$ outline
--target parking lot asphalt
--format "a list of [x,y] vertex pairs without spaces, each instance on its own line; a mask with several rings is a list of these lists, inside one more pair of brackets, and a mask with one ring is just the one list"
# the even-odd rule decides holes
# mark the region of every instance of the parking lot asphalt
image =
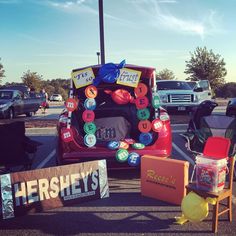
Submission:
[[[8,220],[0,221],[0,235],[181,235],[214,235],[211,231],[211,211],[207,217],[203,222],[197,223],[193,223],[189,222],[183,225],[179,225],[175,224],[175,217],[181,215],[181,207],[164,202],[157,199],[142,196],[140,188],[140,170],[124,171],[118,171],[108,171],[108,178],[110,197],[105,199],[88,202],[68,207],[58,208],[44,212],[24,216]],[[26,130],[26,134],[33,139],[44,143],[40,148],[33,166],[34,169],[55,166],[55,159],[56,131],[54,123],[49,127],[43,127],[29,126]],[[177,159],[186,160],[184,155],[192,160],[192,159],[186,151],[183,141],[178,134],[186,130],[186,123],[176,122],[173,126],[173,148],[172,157]],[[222,216],[218,227],[219,235],[236,235],[236,204],[234,196],[233,213],[233,222],[228,222],[225,215]],[[233,195],[236,196],[236,185],[234,181]],[[48,122],[43,120],[41,123]]]

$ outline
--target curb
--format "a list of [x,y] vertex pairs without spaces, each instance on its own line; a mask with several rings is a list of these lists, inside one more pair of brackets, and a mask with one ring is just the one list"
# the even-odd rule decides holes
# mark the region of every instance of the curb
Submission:
[[26,130],[25,134],[28,135],[56,135],[57,131],[56,127],[48,127],[44,128],[26,128]]

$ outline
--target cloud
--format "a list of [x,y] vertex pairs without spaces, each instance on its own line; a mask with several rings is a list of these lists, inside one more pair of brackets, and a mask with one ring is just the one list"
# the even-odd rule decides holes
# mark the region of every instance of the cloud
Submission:
[[85,13],[98,14],[97,9],[92,7],[94,6],[90,4],[92,2],[89,0],[78,0],[64,1],[48,0],[43,2],[42,1],[37,3],[42,4],[43,4],[56,9],[64,11],[70,13],[84,12]]
[[189,14],[185,17],[181,16],[180,18],[177,14],[172,14],[167,6],[164,8],[160,6],[160,3],[179,3],[174,0],[161,0],[157,1],[153,0],[131,0],[130,2],[134,5],[141,14],[143,14],[147,22],[152,26],[156,28],[167,30],[184,34],[197,35],[203,39],[207,36],[220,31],[221,30],[217,29],[216,22],[217,16],[215,11],[210,10],[204,15],[206,16],[201,16],[201,19],[193,19]]
[[[98,11],[98,5],[97,0],[96,1],[92,0],[77,0],[65,1],[51,0],[47,0],[43,2],[42,1],[38,1],[39,4],[43,4],[58,10],[61,10],[68,13],[76,13],[81,12],[98,16],[99,12]],[[126,24],[133,25],[133,23],[122,18],[111,15],[104,12],[104,18],[106,18],[117,22],[121,24]],[[96,3],[96,4],[93,3],[97,2]]]
[[36,44],[42,44],[57,45],[63,45],[55,41],[43,40],[45,39],[40,38],[30,35],[24,33],[20,33],[19,35],[18,33],[18,37],[20,37],[28,41],[32,42]]

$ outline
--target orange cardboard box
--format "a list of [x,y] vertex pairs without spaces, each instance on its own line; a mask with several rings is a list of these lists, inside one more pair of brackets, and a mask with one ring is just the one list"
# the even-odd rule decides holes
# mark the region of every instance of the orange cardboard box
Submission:
[[144,155],[141,159],[141,194],[145,196],[150,197],[167,202],[175,204],[180,205],[183,198],[186,194],[186,185],[188,185],[189,162],[160,157],[152,156],[148,155]]

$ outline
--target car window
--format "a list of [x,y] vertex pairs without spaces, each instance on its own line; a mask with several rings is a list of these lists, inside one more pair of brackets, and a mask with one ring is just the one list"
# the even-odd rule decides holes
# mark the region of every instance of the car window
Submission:
[[157,83],[157,89],[160,90],[190,90],[192,89],[188,83],[187,82],[179,81],[160,81],[158,82]]
[[199,87],[203,88],[203,90],[210,90],[210,84],[208,80],[203,80],[199,81]]
[[23,98],[23,94],[19,92],[16,91],[14,95],[14,98],[17,99],[22,99]]
[[188,81],[190,82],[187,82],[189,86],[193,89],[197,87],[197,85],[198,87],[197,82],[193,81]]
[[13,92],[11,91],[0,91],[0,99],[11,99],[12,98]]

